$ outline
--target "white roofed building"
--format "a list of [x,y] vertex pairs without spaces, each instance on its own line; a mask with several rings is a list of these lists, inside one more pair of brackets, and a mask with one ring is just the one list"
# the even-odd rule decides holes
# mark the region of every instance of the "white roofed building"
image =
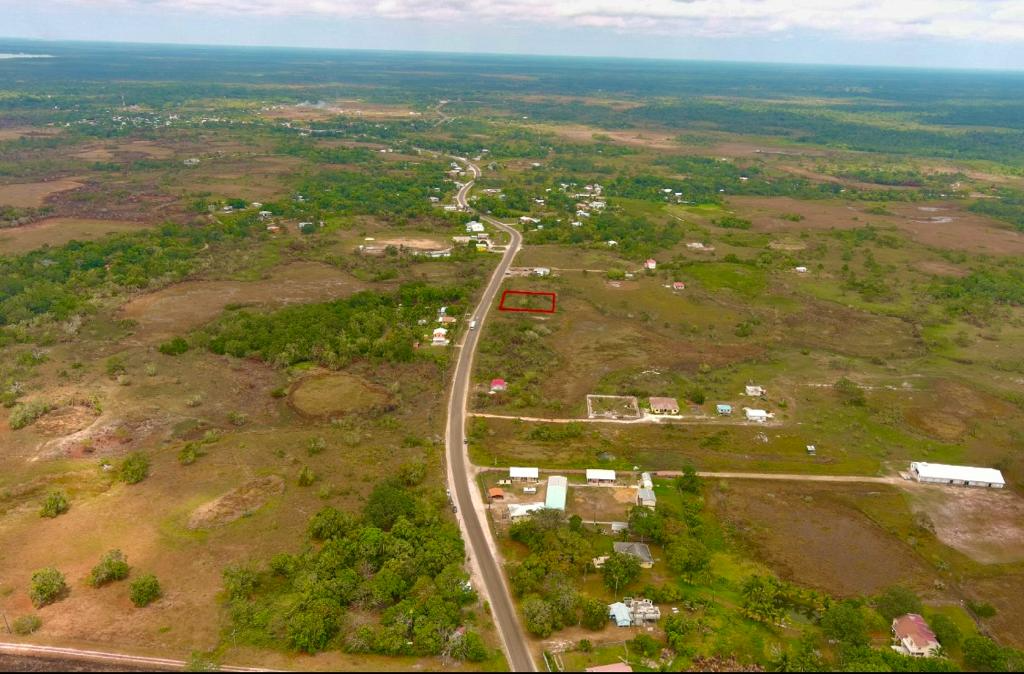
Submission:
[[917,482],[963,486],[968,486],[990,488],[1003,488],[1006,484],[1002,474],[999,470],[991,468],[938,464],[923,462],[912,462],[910,466],[910,474]]
[[586,469],[586,476],[587,482],[592,484],[613,483],[616,481],[616,473],[614,470],[604,469]]
[[511,480],[528,481],[537,481],[539,478],[539,469],[536,467],[509,467],[509,476]]

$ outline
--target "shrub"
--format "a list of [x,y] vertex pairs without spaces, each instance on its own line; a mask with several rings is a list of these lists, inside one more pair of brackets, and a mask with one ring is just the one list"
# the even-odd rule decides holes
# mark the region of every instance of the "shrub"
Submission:
[[910,590],[900,586],[894,586],[889,588],[876,598],[875,607],[881,616],[889,623],[898,616],[908,613],[921,613],[923,609],[922,603],[915,593]]
[[124,374],[127,372],[127,368],[124,357],[119,356],[113,356],[108,358],[106,362],[105,368],[107,375],[113,377],[120,374]]
[[12,625],[12,630],[16,635],[26,636],[36,632],[42,625],[42,621],[38,616],[30,614],[17,618]]
[[174,356],[181,355],[189,350],[189,344],[185,339],[179,336],[172,339],[159,345],[158,349],[162,354]]
[[228,420],[232,425],[240,427],[246,424],[248,420],[247,415],[243,413],[235,411],[230,411],[227,416]]
[[730,215],[726,215],[713,221],[715,225],[722,228],[737,229],[750,229],[752,225],[752,221],[739,217]]
[[854,382],[843,376],[832,386],[844,404],[852,406],[864,406],[866,403],[866,398],[863,389]]
[[327,445],[325,439],[322,437],[316,437],[309,440],[307,447],[307,451],[310,456],[319,454],[325,450]]
[[488,655],[488,651],[482,639],[476,632],[470,631],[466,631],[452,648],[451,653],[452,657],[461,660],[472,662],[481,662],[487,659]]
[[248,599],[255,591],[258,585],[258,577],[255,571],[247,567],[241,566],[233,566],[225,569],[223,573],[224,586],[229,599],[233,600],[238,599]]
[[209,655],[199,652],[192,652],[186,664],[184,671],[191,672],[213,672],[218,671],[219,667],[217,663]]
[[69,511],[70,505],[66,496],[63,491],[52,491],[47,495],[40,512],[41,517],[54,518]]
[[990,604],[983,602],[978,602],[968,601],[967,604],[968,608],[979,617],[984,618],[990,618],[995,616],[997,612],[995,608]]
[[403,464],[399,469],[399,478],[403,484],[410,487],[417,486],[422,483],[426,476],[427,466],[425,462],[421,461],[413,461]]
[[351,516],[332,507],[328,506],[318,511],[311,520],[309,526],[309,536],[315,540],[321,541],[344,537],[356,524]]
[[178,459],[181,465],[190,465],[196,462],[200,457],[204,455],[198,443],[192,442],[188,442],[180,451],[178,455]]
[[39,418],[53,409],[53,405],[44,401],[34,401],[20,404],[14,406],[9,416],[8,422],[11,430],[18,430],[32,424]]
[[133,581],[130,586],[130,598],[134,605],[139,608],[147,606],[158,599],[162,596],[162,589],[156,577],[152,574],[146,574]]
[[947,650],[956,648],[961,644],[962,636],[960,629],[956,624],[949,616],[942,614],[935,614],[929,619],[929,623],[935,635],[942,647]]
[[532,596],[523,602],[522,609],[525,627],[529,633],[542,638],[550,636],[554,629],[554,610],[550,603],[536,596]]
[[298,479],[298,486],[303,487],[312,485],[316,479],[316,473],[309,467],[305,465],[300,472]]
[[64,575],[58,570],[52,567],[47,567],[32,574],[29,594],[33,605],[37,608],[53,603],[63,596],[68,591]]
[[122,580],[128,576],[130,568],[123,553],[120,550],[114,549],[109,551],[102,557],[100,561],[91,571],[87,580],[88,584],[93,587],[99,587],[113,581]]
[[149,476],[150,461],[146,455],[136,452],[127,456],[121,463],[117,472],[117,476],[119,480],[128,484],[135,484],[140,482]]

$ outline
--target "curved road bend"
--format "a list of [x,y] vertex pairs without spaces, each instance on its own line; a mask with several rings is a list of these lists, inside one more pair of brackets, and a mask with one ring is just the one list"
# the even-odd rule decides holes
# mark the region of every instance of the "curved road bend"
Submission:
[[[451,485],[453,502],[458,506],[458,518],[473,566],[491,607],[497,630],[501,638],[511,671],[537,671],[527,640],[521,626],[501,567],[495,555],[496,550],[480,493],[476,487],[474,475],[465,444],[465,426],[473,360],[482,326],[508,269],[521,246],[522,236],[517,230],[490,217],[479,215],[481,219],[510,235],[510,243],[493,273],[472,316],[477,322],[476,330],[467,330],[460,348],[452,382],[446,431],[446,447],[449,485]],[[455,158],[464,162],[473,173],[473,178],[460,188],[455,200],[464,208],[468,208],[467,198],[475,179],[481,175],[480,168],[463,158]]]

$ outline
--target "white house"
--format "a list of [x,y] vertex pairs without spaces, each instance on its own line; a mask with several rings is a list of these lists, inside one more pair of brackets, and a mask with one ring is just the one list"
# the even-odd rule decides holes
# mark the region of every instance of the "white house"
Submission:
[[749,421],[759,423],[763,423],[774,417],[774,414],[773,414],[761,409],[748,408],[744,408],[745,418]]
[[586,469],[586,479],[589,484],[610,484],[616,482],[616,473],[614,470],[604,469]]
[[649,472],[642,472],[641,475],[641,487],[645,489],[653,489],[653,483],[651,475]]
[[536,467],[509,467],[509,476],[511,480],[518,481],[537,481],[539,478],[539,469]]
[[803,273],[807,273],[808,269],[806,266],[798,266],[794,268],[795,272],[803,274]]
[[477,221],[471,221],[466,224],[466,231],[470,233],[481,233],[485,231],[484,225]]
[[444,346],[448,345],[449,341],[447,337],[447,328],[439,327],[433,330],[432,345],[439,346]]
[[764,387],[757,385],[745,385],[745,395],[753,397],[760,397],[766,395],[766,390]]
[[1000,470],[990,468],[937,464],[922,462],[911,462],[910,471],[912,477],[919,482],[927,483],[990,488],[1004,488],[1006,483]]
[[900,616],[892,621],[892,631],[895,643],[893,649],[906,655],[920,657],[933,657],[940,648],[940,644],[935,635],[925,620],[920,615],[911,613]]
[[538,510],[545,509],[545,504],[540,502],[522,504],[518,503],[511,503],[507,506],[510,519],[514,521],[530,515]]
[[550,276],[551,272],[551,268],[541,267],[537,267],[533,269],[533,274],[537,276],[544,277]]
[[520,216],[519,220],[521,224],[535,224],[540,222],[539,218],[535,218],[528,216]]
[[651,489],[647,488],[639,488],[637,494],[637,505],[650,508],[655,508],[657,503],[655,492]]

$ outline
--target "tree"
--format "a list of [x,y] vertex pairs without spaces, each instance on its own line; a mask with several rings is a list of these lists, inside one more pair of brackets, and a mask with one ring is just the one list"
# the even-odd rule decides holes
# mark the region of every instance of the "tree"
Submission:
[[665,530],[665,521],[661,514],[654,510],[643,506],[635,506],[629,511],[628,522],[631,533],[642,541],[651,541],[659,543],[664,542]]
[[452,645],[451,656],[457,659],[472,662],[481,662],[487,659],[488,655],[488,650],[479,634],[473,631],[465,631],[461,636],[456,638],[456,642]]
[[641,568],[639,562],[634,556],[622,553],[613,552],[604,563],[602,570],[605,585],[615,593],[636,580],[640,576]]
[[371,493],[364,510],[365,515],[370,523],[385,531],[390,530],[399,517],[406,517],[412,514],[416,509],[416,502],[412,494],[402,486],[389,482],[385,482],[377,485]]
[[742,601],[741,606],[743,613],[753,620],[766,623],[775,623],[781,620],[784,614],[781,593],[781,583],[773,577],[753,576],[744,583],[741,592]]
[[664,626],[667,640],[670,647],[679,654],[685,652],[685,640],[688,635],[694,629],[694,623],[682,615],[675,614],[669,616],[666,620]]
[[123,553],[116,548],[107,552],[100,561],[91,571],[87,580],[89,585],[97,588],[114,581],[122,580],[128,576],[130,568]]
[[159,345],[158,349],[162,354],[175,356],[180,355],[188,351],[189,345],[187,341],[179,336],[173,338],[170,340]]
[[145,574],[132,582],[130,586],[130,598],[134,605],[139,608],[145,607],[162,596],[162,589],[156,577],[152,574]]
[[531,634],[543,638],[549,637],[554,630],[554,612],[551,605],[538,596],[531,596],[524,601],[522,605],[525,626]]
[[340,629],[341,610],[337,602],[322,598],[318,598],[304,601],[297,606],[288,617],[286,627],[287,636],[290,646],[294,649],[308,653],[315,653],[323,650]]
[[37,631],[42,625],[42,621],[38,616],[30,614],[22,616],[13,621],[12,630],[15,634],[22,636],[27,636]]
[[48,567],[37,571],[32,574],[29,593],[33,605],[37,608],[53,603],[62,597],[68,591],[64,575],[58,570],[52,567]]
[[960,645],[962,640],[962,635],[961,631],[955,622],[948,616],[944,614],[935,614],[929,618],[929,624],[941,645],[947,650],[954,649]]
[[859,606],[849,600],[832,604],[822,617],[821,624],[824,633],[830,638],[842,643],[857,646],[867,645],[869,641],[867,625]]
[[311,520],[308,527],[310,537],[318,541],[324,541],[336,538],[342,538],[356,525],[353,517],[330,506],[327,506],[318,511]]
[[710,553],[701,541],[688,535],[683,534],[675,537],[666,548],[667,562],[670,569],[674,572],[688,579],[708,569],[710,565]]
[[864,406],[866,403],[866,398],[863,389],[853,381],[845,377],[841,377],[833,386],[834,390],[839,396],[843,404],[853,406]]
[[399,479],[405,486],[412,487],[417,486],[422,483],[426,476],[427,470],[427,464],[421,460],[404,463],[399,469]]
[[702,480],[697,474],[695,466],[690,463],[686,463],[682,470],[682,475],[676,478],[675,482],[675,486],[678,491],[685,493],[696,494],[700,494],[702,490]]
[[646,634],[640,634],[633,639],[627,642],[632,649],[637,652],[648,658],[655,656],[661,648],[661,644],[651,636]]
[[223,579],[226,593],[230,600],[241,599],[248,599],[255,591],[259,583],[258,577],[255,571],[245,566],[232,566],[225,569],[223,573]]
[[878,612],[889,624],[897,617],[909,613],[921,613],[923,609],[922,602],[914,592],[901,586],[891,586],[875,599],[875,607]]
[[1007,671],[1007,659],[1003,648],[987,637],[979,636],[971,636],[963,642],[963,655],[966,664],[979,671],[998,672]]
[[67,512],[70,506],[67,498],[63,491],[51,491],[48,494],[40,511],[40,516],[47,518],[54,518]]
[[579,601],[581,620],[581,624],[586,628],[592,630],[601,630],[608,623],[609,617],[609,611],[607,605],[600,601],[585,595],[581,595]]

